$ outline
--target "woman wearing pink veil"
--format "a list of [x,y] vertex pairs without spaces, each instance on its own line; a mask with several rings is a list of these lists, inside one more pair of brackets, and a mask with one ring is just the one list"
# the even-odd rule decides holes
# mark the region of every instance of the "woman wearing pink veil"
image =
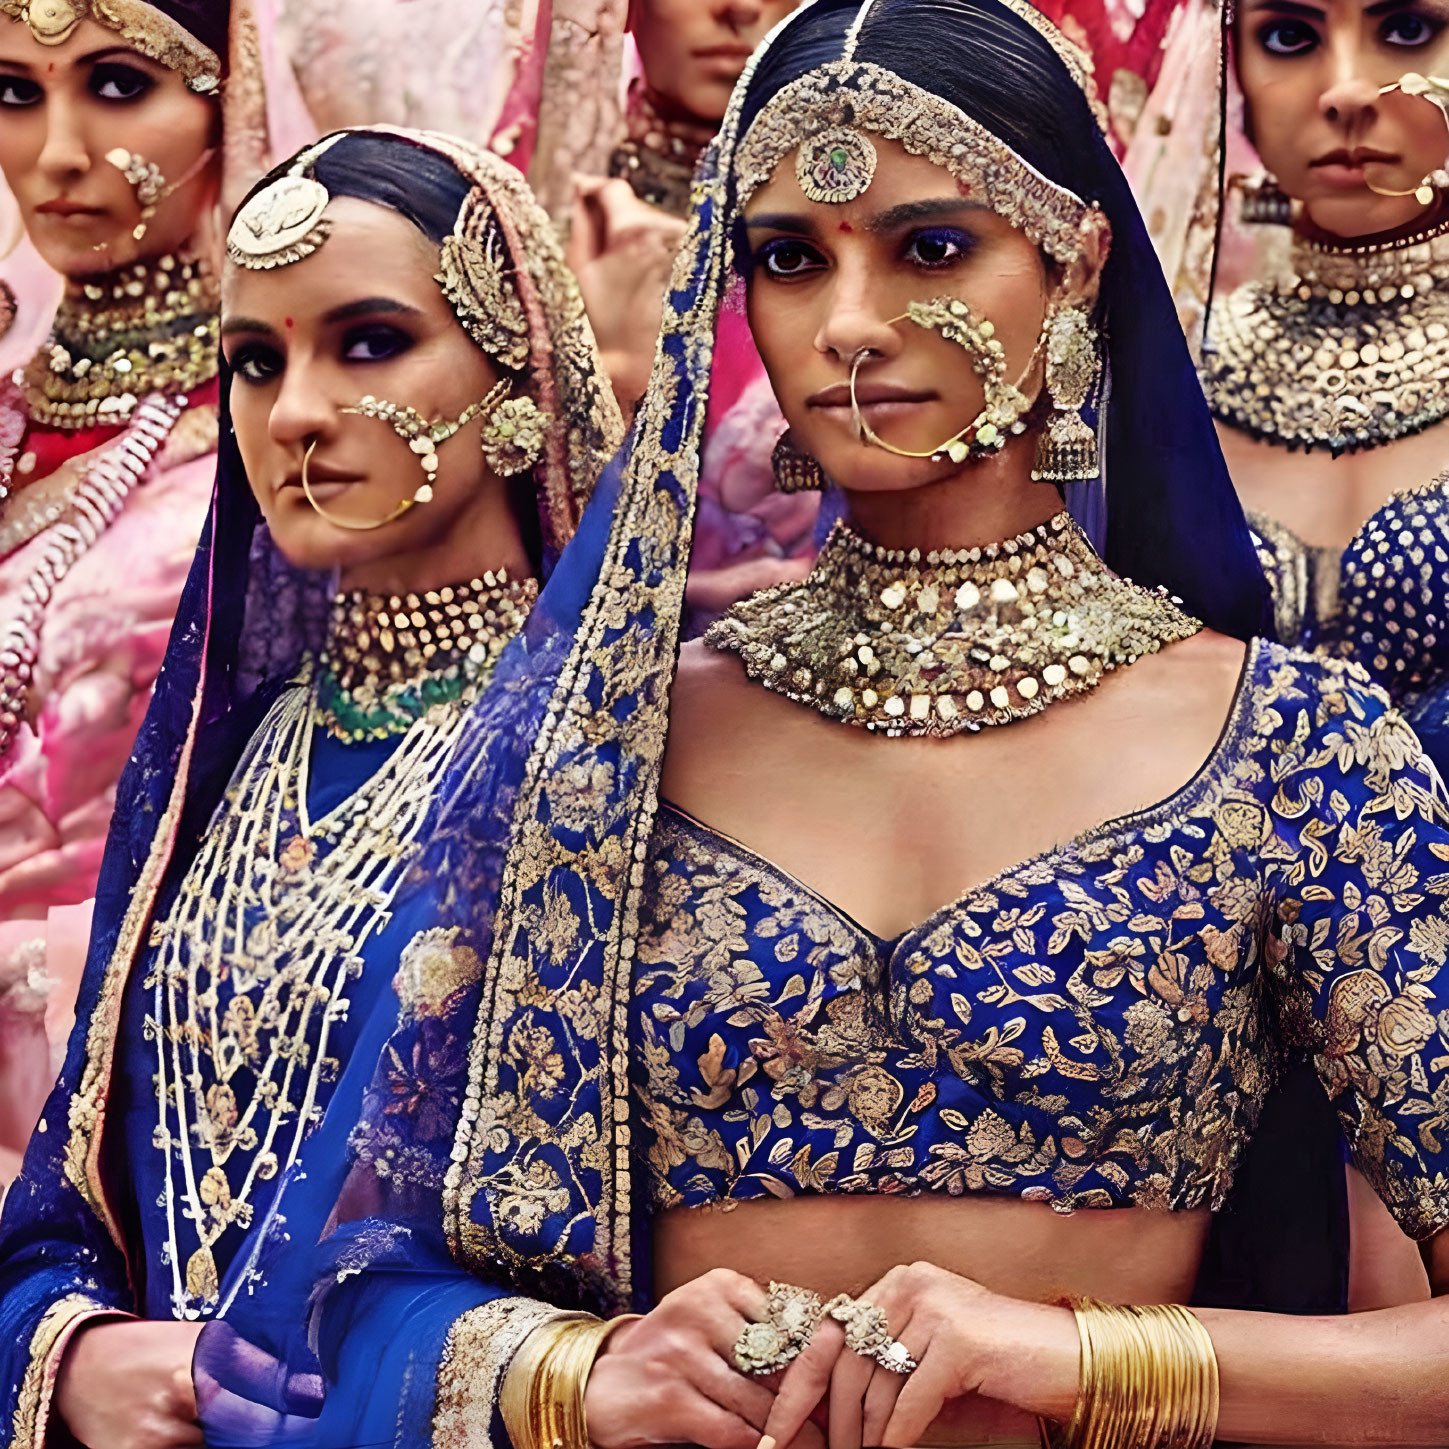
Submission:
[[254,53],[250,13],[220,0],[146,0],[120,10],[76,0],[43,8],[0,3],[0,160],[34,253],[65,281],[49,334],[0,392],[0,1184],[8,1181],[54,1070],[44,1011],[52,997],[52,1034],[60,1035],[76,985],[115,787],[147,705],[209,501],[215,468],[219,232],[215,224],[225,174],[242,181],[265,157],[261,82],[229,70],[228,57]]

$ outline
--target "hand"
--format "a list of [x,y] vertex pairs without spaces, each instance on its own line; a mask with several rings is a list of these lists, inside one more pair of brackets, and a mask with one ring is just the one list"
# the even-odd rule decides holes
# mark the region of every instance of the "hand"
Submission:
[[[753,1280],[726,1269],[716,1269],[666,1295],[649,1314],[612,1334],[590,1373],[585,1394],[585,1411],[591,1440],[596,1449],[634,1449],[645,1444],[694,1444],[706,1449],[756,1449],[775,1398],[765,1381],[745,1377],[733,1364],[733,1346],[747,1322],[765,1318],[766,1294]],[[819,1446],[818,1432],[813,1431],[801,1444]]]
[[55,1396],[56,1409],[75,1439],[90,1449],[171,1449],[203,1443],[192,1382],[191,1359],[202,1324],[128,1320],[99,1322],[79,1329],[63,1354]]
[[616,179],[581,181],[577,188],[569,260],[578,280],[592,330],[621,407],[631,409],[645,391],[656,348],[663,300],[685,223],[637,199],[626,182]]
[[827,1317],[783,1378],[765,1432],[782,1446],[789,1443],[815,1406],[829,1393],[829,1449],[859,1449],[862,1445],[908,1446],[918,1444],[947,1401],[975,1394],[1005,1402],[1028,1413],[1068,1419],[1077,1391],[1080,1346],[1071,1312],[1005,1297],[927,1262],[895,1267],[859,1298],[884,1310],[891,1335],[903,1344],[919,1366],[909,1375],[898,1374],[846,1349],[844,1327]]

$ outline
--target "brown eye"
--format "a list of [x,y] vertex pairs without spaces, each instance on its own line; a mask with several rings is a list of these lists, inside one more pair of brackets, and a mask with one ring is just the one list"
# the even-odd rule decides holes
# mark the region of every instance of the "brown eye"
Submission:
[[0,75],[0,106],[16,108],[22,108],[35,105],[42,99],[43,93],[41,87],[32,80],[12,75]]
[[819,269],[823,264],[817,252],[808,244],[798,240],[783,238],[768,243],[759,250],[756,261],[769,275],[781,278],[800,275]]

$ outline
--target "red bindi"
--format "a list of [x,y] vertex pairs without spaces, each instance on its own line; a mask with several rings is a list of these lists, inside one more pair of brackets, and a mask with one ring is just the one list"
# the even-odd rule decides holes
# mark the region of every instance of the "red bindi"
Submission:
[[292,329],[294,326],[294,320],[290,317],[285,318],[285,325],[287,329]]

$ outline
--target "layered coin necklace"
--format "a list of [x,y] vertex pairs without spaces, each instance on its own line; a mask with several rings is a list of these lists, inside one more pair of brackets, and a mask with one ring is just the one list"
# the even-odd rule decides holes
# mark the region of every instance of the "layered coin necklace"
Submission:
[[1393,243],[1376,246],[1333,246],[1294,238],[1291,275],[1280,283],[1248,283],[1212,309],[1201,373],[1213,415],[1234,428],[1291,448],[1321,448],[1336,453],[1374,447],[1429,428],[1449,415],[1449,225],[1448,221]]
[[837,522],[812,572],[802,583],[777,586],[736,605],[705,634],[706,645],[739,654],[749,677],[834,719],[891,735],[944,737],[1029,717],[1058,700],[1090,690],[1111,670],[1198,632],[1203,626],[1163,591],[1140,587],[1111,573],[1069,514],[1063,512],[1029,533],[986,547],[923,552],[880,549]]
[[[417,857],[432,790],[455,749],[472,703],[506,640],[522,625],[528,592],[494,577],[437,593],[443,618],[468,620],[460,644],[479,659],[461,684],[453,675],[459,647],[443,644],[409,673],[406,701],[375,689],[345,738],[402,734],[387,761],[349,798],[315,823],[308,815],[308,773],[317,725],[330,717],[311,663],[277,701],[252,741],[164,919],[152,926],[145,1032],[157,1050],[155,1146],[165,1157],[164,1207],[174,1312],[187,1319],[224,1315],[252,1269],[241,1270],[224,1298],[218,1246],[230,1228],[249,1229],[264,1185],[287,1173],[322,1114],[341,1065],[337,1036],[370,939],[386,924],[394,896]],[[334,632],[328,658],[370,660],[382,679],[392,658],[422,650],[419,625],[398,629],[395,609],[386,639],[365,606],[363,625],[350,624],[360,596],[342,595],[333,606],[347,639]],[[511,610],[478,628],[472,623],[481,593],[510,599]],[[434,690],[429,662],[441,658],[446,681]],[[381,708],[387,724],[371,722]]]

